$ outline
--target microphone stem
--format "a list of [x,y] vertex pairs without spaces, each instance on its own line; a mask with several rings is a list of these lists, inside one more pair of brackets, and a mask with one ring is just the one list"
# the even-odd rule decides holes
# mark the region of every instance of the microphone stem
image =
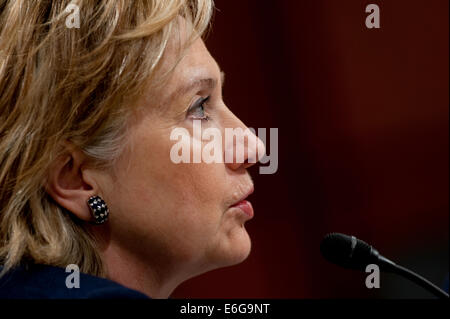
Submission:
[[444,291],[435,285],[425,278],[408,269],[397,264],[393,264],[395,265],[391,265],[392,270],[391,271],[396,273],[412,281],[423,288],[427,290],[436,296],[440,298],[449,298],[449,295]]

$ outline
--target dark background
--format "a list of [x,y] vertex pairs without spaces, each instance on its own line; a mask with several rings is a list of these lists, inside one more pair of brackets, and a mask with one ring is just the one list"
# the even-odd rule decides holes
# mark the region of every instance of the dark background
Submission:
[[[319,245],[325,233],[337,231],[354,235],[372,244],[384,255],[442,285],[448,273],[449,225],[449,41],[449,0],[412,1],[408,0],[382,1],[337,0],[259,1],[216,0],[217,12],[206,44],[226,74],[224,98],[229,108],[251,128],[279,128],[279,168],[275,175],[259,175],[257,166],[250,170],[255,182],[255,192],[250,198],[255,209],[255,218],[246,225],[252,240],[252,252],[248,259],[240,265],[213,271],[186,282],[177,289],[171,297],[238,298],[304,298],[431,297],[428,293],[400,278],[382,273],[380,290],[365,288],[365,273],[358,273],[329,264],[320,256]],[[367,29],[365,7],[371,3],[379,4],[381,14],[381,29]]]

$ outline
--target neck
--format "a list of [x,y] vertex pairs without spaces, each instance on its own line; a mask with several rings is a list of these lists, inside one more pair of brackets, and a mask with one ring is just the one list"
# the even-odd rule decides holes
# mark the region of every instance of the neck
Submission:
[[138,256],[132,254],[128,251],[110,243],[107,248],[102,251],[101,256],[107,270],[107,278],[132,289],[142,292],[151,298],[158,299],[168,298],[179,284],[183,281],[173,274],[167,266],[165,270],[153,263],[152,264]]

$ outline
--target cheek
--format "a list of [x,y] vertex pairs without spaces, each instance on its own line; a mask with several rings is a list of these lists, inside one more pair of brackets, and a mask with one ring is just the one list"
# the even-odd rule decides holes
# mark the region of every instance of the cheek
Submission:
[[122,163],[124,173],[120,175],[122,181],[117,184],[114,199],[116,207],[120,207],[120,215],[116,217],[118,227],[122,228],[121,234],[127,233],[130,242],[138,240],[146,245],[154,245],[156,250],[170,250],[172,255],[178,255],[178,258],[192,258],[195,252],[201,253],[211,241],[215,241],[217,234],[221,229],[222,216],[225,209],[224,204],[224,197],[229,189],[225,166],[221,164],[175,164],[170,161],[170,147],[164,148],[159,144],[159,151],[146,152],[147,149],[155,150],[155,145],[145,148],[145,144],[135,148],[135,153]]
[[[150,260],[155,258],[166,259],[172,262],[206,263],[221,266],[237,263],[246,258],[250,250],[250,241],[241,221],[236,215],[224,213],[227,209],[225,203],[232,192],[232,180],[227,171],[225,164],[187,163],[174,164],[170,159],[170,149],[172,145],[168,134],[153,135],[148,132],[135,139],[133,150],[118,163],[119,181],[113,185],[114,189],[112,196],[113,206],[117,211],[111,211],[111,222],[114,228],[116,239]],[[167,135],[166,139],[160,137]]]
[[189,240],[191,244],[197,247],[210,240],[220,229],[225,209],[224,204],[224,194],[226,194],[227,184],[223,174],[223,170],[218,165],[198,164],[180,164],[173,166],[171,171],[166,175],[160,177],[158,185],[160,194],[158,206],[164,211],[164,215],[159,215],[161,227],[168,227],[173,235],[177,240],[184,241]]

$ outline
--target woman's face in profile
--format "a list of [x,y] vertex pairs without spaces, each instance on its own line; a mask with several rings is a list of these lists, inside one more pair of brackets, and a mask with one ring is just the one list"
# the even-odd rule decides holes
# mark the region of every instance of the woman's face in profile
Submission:
[[[171,272],[186,276],[192,276],[211,269],[241,262],[249,255],[251,243],[243,224],[252,216],[233,206],[253,191],[253,183],[246,169],[250,163],[174,163],[170,156],[172,146],[179,141],[169,139],[174,128],[186,128],[190,133],[190,142],[186,146],[193,152],[193,130],[194,120],[201,120],[202,129],[213,127],[219,129],[224,137],[224,128],[247,128],[227,107],[222,100],[223,77],[218,65],[207,50],[202,40],[198,39],[187,50],[164,86],[146,95],[140,103],[141,107],[136,113],[129,126],[129,147],[115,164],[116,179],[105,175],[101,177],[99,185],[111,210],[110,221],[110,244],[122,251],[126,251],[130,261],[162,268],[154,270],[163,273]],[[174,39],[168,47],[162,61],[162,71],[167,70],[176,63],[177,43]],[[264,151],[262,142],[258,139],[259,155]],[[116,259],[105,250],[105,258]],[[246,157],[253,155],[246,151]]]

